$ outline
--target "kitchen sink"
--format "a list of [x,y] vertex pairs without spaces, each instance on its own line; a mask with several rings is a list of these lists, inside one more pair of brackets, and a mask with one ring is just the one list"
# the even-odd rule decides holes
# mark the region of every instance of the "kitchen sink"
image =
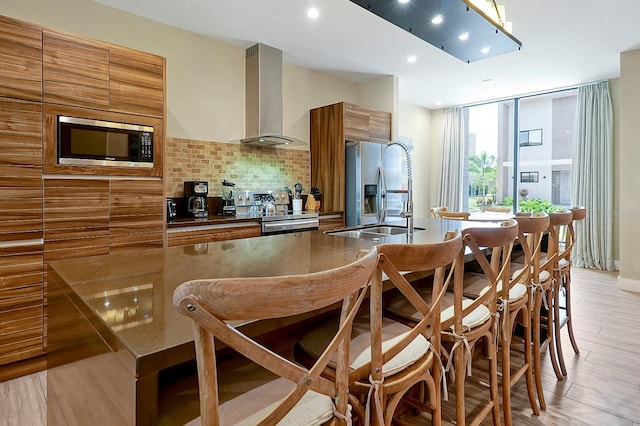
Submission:
[[[386,236],[406,234],[408,228],[399,226],[376,225],[371,227],[329,232],[327,233],[330,235],[352,238],[373,239],[378,239]],[[415,227],[414,231],[422,230],[424,228],[419,228]]]
[[362,229],[362,232],[379,234],[386,235],[393,235],[404,234],[408,231],[405,227],[385,226],[377,226],[375,227],[370,227]]

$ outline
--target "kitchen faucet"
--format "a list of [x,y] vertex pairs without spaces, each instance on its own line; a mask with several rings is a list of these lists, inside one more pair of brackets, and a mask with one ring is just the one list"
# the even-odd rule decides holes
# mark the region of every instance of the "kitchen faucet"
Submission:
[[[396,141],[390,141],[387,145],[383,154],[383,165],[384,163],[384,154],[387,148],[393,145],[398,145],[404,150],[407,167],[407,201],[403,205],[403,209],[400,216],[407,219],[407,234],[412,235],[414,231],[414,218],[412,192],[412,160],[409,148],[404,142]],[[384,190],[386,193],[386,188]]]

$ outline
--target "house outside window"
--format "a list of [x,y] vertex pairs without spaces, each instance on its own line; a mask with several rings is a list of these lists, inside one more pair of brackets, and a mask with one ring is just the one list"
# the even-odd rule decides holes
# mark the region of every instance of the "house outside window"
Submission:
[[495,102],[465,108],[464,183],[467,192],[463,198],[463,209],[470,211],[478,210],[484,205],[509,205],[516,211],[523,194],[529,199],[537,198],[550,201],[554,205],[570,206],[572,149],[577,97],[577,90],[572,89],[550,93]]

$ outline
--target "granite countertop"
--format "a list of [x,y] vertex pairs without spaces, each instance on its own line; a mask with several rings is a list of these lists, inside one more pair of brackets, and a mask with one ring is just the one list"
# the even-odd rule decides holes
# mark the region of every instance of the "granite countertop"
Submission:
[[179,314],[173,306],[172,297],[174,289],[185,281],[204,278],[277,276],[291,274],[303,274],[337,267],[355,261],[358,251],[370,249],[374,244],[393,243],[430,243],[441,241],[447,231],[463,227],[464,222],[416,218],[416,232],[410,237],[405,234],[382,237],[376,240],[334,236],[315,231],[215,242],[170,248],[142,250],[135,253],[124,253],[49,262],[49,273],[55,273],[87,306],[106,327],[117,341],[139,362],[147,358],[162,358],[164,352],[172,348],[183,347],[193,342],[192,326],[189,319]]

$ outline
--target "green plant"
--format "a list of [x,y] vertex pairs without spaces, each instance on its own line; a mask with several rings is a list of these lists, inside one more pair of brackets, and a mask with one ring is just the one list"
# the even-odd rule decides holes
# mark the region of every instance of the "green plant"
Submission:
[[560,206],[556,206],[552,204],[547,200],[542,200],[537,198],[535,199],[531,199],[521,200],[519,204],[520,210],[522,212],[529,212],[538,213],[542,212],[551,213],[562,209],[564,208]]
[[508,197],[504,197],[501,204],[503,206],[513,206],[513,197],[506,196]]

